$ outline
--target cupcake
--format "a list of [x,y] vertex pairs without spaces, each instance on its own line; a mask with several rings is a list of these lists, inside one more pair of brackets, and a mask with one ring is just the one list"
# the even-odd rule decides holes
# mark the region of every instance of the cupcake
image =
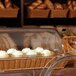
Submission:
[[12,57],[17,57],[15,58],[22,57],[23,57],[23,53],[20,51],[14,51],[16,52],[12,53]]
[[35,50],[31,50],[27,52],[26,55],[27,56],[37,56],[37,52],[36,54]]
[[35,49],[35,51],[37,54],[37,56],[42,56],[42,51],[43,53],[44,49],[40,47],[39,47]]
[[49,50],[44,50],[42,53],[43,56],[53,56],[54,54],[55,53]]
[[4,51],[0,50],[0,58],[8,58],[9,56],[6,51]]
[[26,53],[32,49],[28,48],[25,48],[21,50],[23,51],[21,52]]
[[12,48],[10,49],[8,49],[7,52],[9,54],[11,54],[17,51],[16,49]]
[[30,51],[32,49],[28,48],[24,48],[23,50],[22,48],[23,57],[26,57],[26,53]]

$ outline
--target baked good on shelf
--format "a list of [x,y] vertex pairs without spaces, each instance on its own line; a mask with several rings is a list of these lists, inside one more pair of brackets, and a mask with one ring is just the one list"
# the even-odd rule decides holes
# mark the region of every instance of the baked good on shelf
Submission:
[[68,8],[71,10],[73,9],[72,1],[70,0],[68,0],[67,3]]
[[11,54],[17,51],[15,48],[10,48],[12,49],[8,49],[7,52],[9,54]]
[[5,8],[1,1],[1,0],[0,1],[0,8],[3,9]]
[[8,8],[12,8],[12,5],[11,0],[5,0],[4,3],[5,3],[5,7]]
[[48,50],[45,49],[42,53],[43,56],[54,56],[56,54],[52,51]]
[[53,3],[49,0],[45,0],[45,2],[44,2],[47,6],[47,8],[52,9],[54,9]]
[[0,58],[8,58],[9,56],[6,51],[0,50]]
[[34,7],[32,6],[27,7],[30,9],[34,9]]
[[23,57],[26,57],[26,53],[32,49],[29,48],[24,48],[22,49]]
[[62,10],[63,8],[63,6],[59,3],[55,3],[54,5],[54,9],[58,10],[58,9]]
[[76,1],[74,1],[72,3],[73,5],[73,9],[76,10]]
[[11,56],[16,58],[23,57],[23,55],[22,51],[16,51],[14,52],[13,52]]
[[38,0],[35,2],[42,3],[42,0]]
[[46,9],[47,8],[46,4],[43,3],[39,5],[36,9]]
[[37,0],[37,1],[32,3],[33,6],[37,6],[41,4],[43,2],[41,0]]
[[36,51],[32,50],[31,50],[27,52],[26,55],[27,56],[37,56],[37,55]]
[[28,48],[25,48],[21,50],[23,51],[22,52],[26,54],[26,53],[32,49]]
[[73,10],[73,6],[71,5],[70,5],[67,7],[71,10]]
[[69,39],[68,42],[73,49],[76,49],[76,39]]
[[40,48],[42,47],[38,47],[35,49],[34,50],[37,54],[37,56],[44,56],[42,57],[47,56],[54,56],[56,54],[54,52],[46,49]]
[[68,7],[70,5],[72,5],[72,1],[70,0],[68,0],[67,3]]
[[42,52],[45,50],[41,47],[36,47],[38,48],[34,49],[36,52],[38,57],[39,56],[43,56]]
[[42,2],[41,0],[37,0],[37,1],[32,3],[28,8],[31,9],[33,9],[40,5]]

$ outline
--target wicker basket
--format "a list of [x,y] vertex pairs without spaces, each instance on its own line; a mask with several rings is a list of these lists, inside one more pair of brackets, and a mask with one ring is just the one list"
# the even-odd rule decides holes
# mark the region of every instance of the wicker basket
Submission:
[[10,17],[14,18],[17,17],[18,12],[19,8],[15,6],[15,8],[4,9],[0,9],[0,17],[5,18],[12,18]]
[[33,10],[28,8],[27,13],[28,11],[28,18],[48,18],[48,17],[50,10],[49,9],[45,10],[33,9]]
[[[0,59],[0,69],[1,71],[4,70],[2,71],[11,70],[15,70],[28,69],[36,69],[47,68],[58,58],[56,57],[37,57],[39,58],[35,57],[28,57],[24,58],[16,58],[10,59],[12,58],[6,59]],[[62,62],[58,64],[55,68],[56,69],[64,68],[65,64],[65,60],[62,61]]]
[[67,16],[68,10],[66,9],[64,10],[51,10],[50,17],[51,18],[67,18]]
[[69,13],[69,18],[76,18],[76,10],[70,10]]

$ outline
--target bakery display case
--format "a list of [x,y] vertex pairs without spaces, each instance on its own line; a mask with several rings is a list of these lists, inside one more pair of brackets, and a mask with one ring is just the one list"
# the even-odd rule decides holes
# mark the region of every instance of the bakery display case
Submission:
[[[6,28],[8,29],[0,29],[0,33],[1,43],[0,48],[1,52],[0,50],[1,55],[0,56],[1,56],[0,67],[1,65],[0,70],[12,70],[16,69],[14,70],[23,69],[34,69],[43,68],[49,61],[53,59],[54,60],[56,59],[57,53],[55,52],[56,50],[60,51],[61,47],[61,40],[60,37],[54,29],[49,30],[51,29],[17,29],[19,28],[12,29]],[[52,61],[45,67],[46,69],[52,62]],[[60,42],[60,43],[56,42],[56,40]],[[52,41],[50,40],[52,39],[55,39]],[[59,67],[61,65],[58,65],[58,69]],[[43,52],[41,51],[46,50]],[[14,51],[15,53],[12,52]],[[36,53],[35,51],[36,49]],[[51,39],[50,38],[51,36]],[[50,44],[49,42],[50,41]],[[43,48],[40,48],[41,47]],[[3,50],[5,51],[2,51]],[[52,51],[49,51],[50,50]],[[5,52],[6,51],[8,52]]]
[[[56,18],[75,18],[76,12],[75,10],[76,6],[76,1],[72,1],[68,0],[67,2],[65,1],[64,3],[49,1],[51,0],[18,0],[0,0],[0,19],[6,19],[1,23],[8,25],[6,24],[10,23],[15,25],[12,27],[14,28],[7,27],[2,25],[2,27],[0,27],[0,76],[67,76],[72,76],[73,74],[76,75],[76,36],[76,26],[71,26],[73,25],[68,26],[56,25],[38,25],[40,26],[34,25],[35,27],[29,25],[29,29],[28,26],[23,24],[28,21],[24,21],[28,19],[39,18],[51,18],[49,19]],[[10,22],[10,19],[17,19],[18,22],[21,27],[15,27],[14,26],[16,26],[16,23],[12,22]],[[49,23],[50,21],[52,22],[51,20],[47,22]],[[28,22],[31,23],[31,21]],[[71,74],[68,73],[72,72],[71,73]],[[25,26],[27,27],[22,27]]]
[[[67,76],[70,74],[68,72],[70,71],[69,68],[72,70],[75,70],[75,64],[76,60],[75,55],[75,43],[73,46],[72,42],[76,42],[75,41],[75,31],[76,27],[70,27],[72,28],[65,26],[58,26],[56,27],[48,29],[50,28],[46,28],[33,29],[19,28],[4,28],[0,29],[0,60],[0,75],[3,76],[13,76],[17,75],[24,76],[46,76],[46,73],[48,76],[57,76],[57,74],[64,75],[62,76],[66,75],[61,72],[64,72],[65,74],[65,70],[69,70],[67,72]],[[52,74],[49,75],[48,74],[51,72],[52,70]],[[72,50],[70,48],[71,46]],[[74,58],[71,57],[74,56]],[[67,40],[70,39],[69,41]],[[73,73],[75,74],[74,71]],[[70,76],[72,76],[71,74]],[[73,40],[74,38],[74,41]]]

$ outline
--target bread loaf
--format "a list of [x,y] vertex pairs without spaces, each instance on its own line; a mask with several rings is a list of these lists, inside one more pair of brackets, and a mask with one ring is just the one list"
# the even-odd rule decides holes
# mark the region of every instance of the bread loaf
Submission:
[[74,1],[72,3],[73,5],[73,9],[76,10],[76,1]]
[[59,10],[63,10],[63,8],[61,4],[59,3],[55,3],[54,5],[54,9]]
[[46,4],[41,4],[35,9],[46,9],[47,8]]
[[1,0],[0,1],[0,8],[4,9],[4,5],[2,4]]
[[67,3],[68,8],[71,10],[73,10],[73,8],[72,1],[70,0],[68,0]]
[[5,2],[5,7],[8,8],[12,8],[12,5],[11,0],[5,0],[4,4]]
[[32,3],[29,7],[31,9],[33,9],[40,5],[42,2],[41,0],[37,0],[37,1]]
[[72,5],[72,1],[70,0],[68,0],[67,3],[68,7],[70,5]]
[[53,3],[49,0],[45,0],[45,2],[44,2],[47,6],[49,9],[54,9]]
[[30,9],[34,9],[36,7],[31,6],[27,7]]
[[71,5],[70,5],[67,7],[71,10],[73,10],[73,6]]

